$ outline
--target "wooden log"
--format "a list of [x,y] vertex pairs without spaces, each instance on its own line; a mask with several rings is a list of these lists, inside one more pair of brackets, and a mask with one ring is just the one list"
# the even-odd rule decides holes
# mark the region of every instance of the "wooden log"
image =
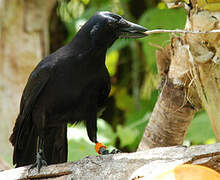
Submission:
[[88,180],[86,179],[94,180],[101,179],[110,180],[124,180],[128,179],[130,180],[134,179],[138,177],[142,180],[143,179],[147,179],[149,180],[163,172],[167,171],[173,168],[178,165],[185,164],[198,164],[206,166],[220,172],[220,143],[216,143],[218,144],[193,146],[189,147],[179,146],[153,148],[146,151],[141,151],[133,153],[122,153],[111,155],[98,156],[94,156],[86,157],[78,161],[52,165],[46,167],[42,167],[41,172],[38,174],[36,168],[29,171],[28,170],[30,166],[22,167],[4,171],[0,173],[0,179],[14,180],[15,179],[60,179]]

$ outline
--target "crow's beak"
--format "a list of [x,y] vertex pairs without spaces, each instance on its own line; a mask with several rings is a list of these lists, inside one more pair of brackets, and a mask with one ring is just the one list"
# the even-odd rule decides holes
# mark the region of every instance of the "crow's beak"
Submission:
[[123,19],[121,22],[121,25],[119,29],[119,38],[140,38],[146,36],[148,35],[144,34],[144,32],[148,30],[144,27],[134,23],[128,21]]

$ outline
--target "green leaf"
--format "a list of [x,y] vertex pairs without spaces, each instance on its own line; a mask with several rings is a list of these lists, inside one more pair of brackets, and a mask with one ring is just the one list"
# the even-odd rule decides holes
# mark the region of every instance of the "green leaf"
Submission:
[[68,161],[75,161],[80,159],[86,156],[97,155],[96,151],[95,153],[94,145],[89,143],[85,140],[82,138],[78,140],[74,140],[72,139],[68,141]]
[[134,142],[136,138],[137,135],[134,130],[127,126],[117,125],[116,130],[117,128],[117,134],[120,140],[120,143],[121,147],[124,147]]
[[126,120],[125,125],[128,126],[132,126],[133,128],[133,124],[136,123],[143,118],[148,110],[148,107],[149,105],[146,100],[140,100],[140,105],[139,109],[135,109],[135,110],[131,112]]
[[134,109],[134,104],[133,99],[127,92],[125,88],[121,88],[123,89],[117,90],[117,94],[115,94],[116,102],[116,106],[120,109],[126,112],[127,113],[129,113],[133,111]]
[[[144,108],[142,108],[138,111],[134,111],[133,114],[132,112],[126,122],[126,124],[129,123],[128,127],[132,129],[136,133],[136,137],[135,141],[134,141],[128,145],[128,149],[131,151],[135,151],[138,146],[139,143],[142,137],[147,123],[148,123],[151,113],[146,113],[146,111],[143,111]],[[142,106],[145,106],[145,109],[147,104],[144,105],[142,102]]]
[[209,142],[208,140],[212,139],[216,139],[215,138],[211,125],[211,123],[206,113],[204,112],[200,112],[202,113],[197,114],[195,118],[193,120],[190,126],[186,135],[186,139],[191,141],[192,143],[197,144],[204,144]]
[[[183,9],[162,9],[154,8],[148,11],[147,11],[143,14],[138,22],[138,23],[143,25],[149,29],[180,29],[184,28],[186,13]],[[143,43],[144,52],[145,54],[148,67],[148,69],[155,73],[156,73],[156,63],[155,52],[157,48],[153,47],[149,44],[155,44],[163,47],[165,45],[169,42],[170,36],[168,33],[162,33],[160,34],[150,35],[145,38],[142,38],[138,40]]]
[[119,50],[127,46],[127,44],[128,46],[130,42],[131,44],[132,39],[118,39],[118,41],[117,39],[115,43],[114,41],[114,44],[108,49],[108,53],[109,53],[113,51]]

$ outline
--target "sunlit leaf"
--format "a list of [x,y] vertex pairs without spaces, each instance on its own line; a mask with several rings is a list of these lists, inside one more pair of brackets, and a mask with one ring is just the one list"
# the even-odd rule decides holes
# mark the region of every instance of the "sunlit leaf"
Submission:
[[109,72],[110,76],[113,76],[115,74],[117,66],[119,56],[119,52],[117,51],[113,51],[109,53],[108,53],[106,57],[106,65]]
[[91,0],[81,0],[83,3],[87,5],[90,1]]
[[167,9],[167,7],[165,3],[163,2],[159,2],[157,6],[159,10],[160,9]]
[[216,139],[214,138],[212,138],[207,140],[203,143],[206,144],[212,144],[216,143]]
[[67,8],[68,8],[67,10],[70,14],[71,12],[71,14],[73,18],[77,18],[79,17],[83,14],[84,10],[84,4],[82,2],[74,0],[72,0],[68,3]]

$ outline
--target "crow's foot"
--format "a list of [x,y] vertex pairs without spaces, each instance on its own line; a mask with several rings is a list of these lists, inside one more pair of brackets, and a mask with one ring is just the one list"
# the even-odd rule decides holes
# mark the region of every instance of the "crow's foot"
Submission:
[[38,153],[37,151],[36,162],[34,164],[33,163],[29,169],[29,171],[34,168],[37,167],[38,173],[40,173],[40,170],[42,166],[46,166],[47,165],[46,161],[42,158],[43,154],[42,148],[41,150],[40,148]]
[[110,153],[110,154],[114,154],[121,153],[121,151],[117,149],[113,149]]
[[113,149],[110,153],[109,150],[106,149],[106,146],[101,143],[96,143],[95,148],[96,152],[99,154],[103,155],[110,154],[114,154],[122,152],[121,151],[117,149]]
[[103,147],[101,147],[99,151],[100,153],[100,154],[104,155],[109,154],[116,154],[121,152],[121,151],[117,149],[113,149],[110,153],[109,151],[110,150],[108,150]]

